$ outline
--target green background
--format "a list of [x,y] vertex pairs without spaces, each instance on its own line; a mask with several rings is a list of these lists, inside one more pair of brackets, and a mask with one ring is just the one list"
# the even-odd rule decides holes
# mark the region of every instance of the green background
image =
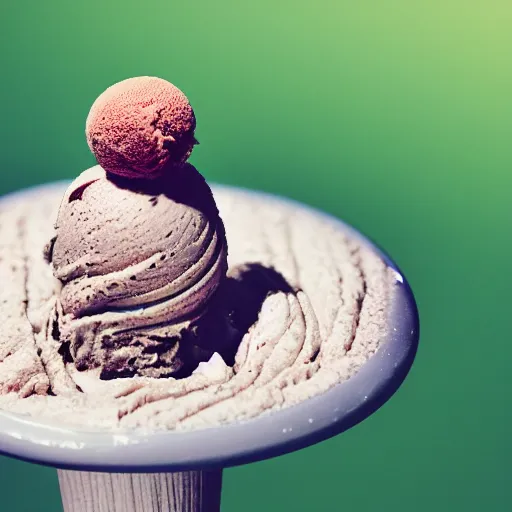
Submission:
[[[282,0],[165,2],[161,1],[9,1],[0,6],[1,74],[1,193],[60,178],[71,178],[94,163],[84,140],[84,120],[95,97],[113,82],[135,75],[158,75],[173,82],[188,94],[197,114],[199,142],[191,160],[208,179],[272,191],[315,205],[348,221],[375,240],[394,257],[410,281],[418,301],[422,325],[420,349],[411,374],[396,396],[370,419],[341,436],[285,457],[225,471],[223,511],[481,511],[507,511],[511,501],[510,332],[510,202],[512,187],[512,3],[508,1],[286,1]],[[0,457],[0,511],[61,511],[55,471]]]

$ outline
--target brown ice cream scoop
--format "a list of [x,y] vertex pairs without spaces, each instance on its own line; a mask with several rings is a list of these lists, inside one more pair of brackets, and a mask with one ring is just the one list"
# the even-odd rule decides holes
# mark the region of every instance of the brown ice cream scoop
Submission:
[[78,369],[101,367],[109,374],[123,376],[135,374],[154,376],[172,374],[181,368],[184,361],[182,331],[201,316],[227,270],[227,246],[223,224],[209,186],[193,166],[186,164],[155,180],[137,180],[111,176],[109,180],[100,165],[83,172],[70,186],[63,197],[56,224],[56,237],[47,250],[47,259],[52,261],[55,276],[62,284],[60,295],[60,341],[69,344],[70,353]]
[[156,77],[144,77],[132,78],[116,83],[103,92],[92,105],[86,123],[86,136],[88,144],[100,165],[109,173],[126,177],[152,178],[161,174],[166,169],[170,169],[185,162],[190,155],[194,146],[197,142],[194,137],[196,123],[193,110],[187,98],[182,91],[167,81]]

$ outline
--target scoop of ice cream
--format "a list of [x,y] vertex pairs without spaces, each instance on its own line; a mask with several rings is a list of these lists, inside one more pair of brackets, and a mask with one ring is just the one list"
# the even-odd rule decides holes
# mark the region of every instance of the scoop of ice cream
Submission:
[[196,143],[194,132],[196,123],[194,113],[186,96],[174,85],[162,79],[154,77],[135,77],[120,82],[110,87],[98,97],[92,106],[86,122],[86,135],[88,144],[100,165],[110,173],[128,177],[153,177],[158,175],[170,164],[180,164],[186,161]]
[[173,173],[151,181],[107,177],[106,172],[98,165],[81,174],[68,188],[63,198],[56,222],[56,237],[47,250],[48,259],[52,261],[55,275],[62,283],[59,301],[62,309],[59,322],[61,342],[68,343],[70,355],[79,369],[102,367],[105,377],[138,374],[155,376],[173,374],[182,368],[188,347],[184,347],[182,332],[202,315],[209,301],[227,271],[227,247],[224,229],[209,187],[193,166],[187,164]]

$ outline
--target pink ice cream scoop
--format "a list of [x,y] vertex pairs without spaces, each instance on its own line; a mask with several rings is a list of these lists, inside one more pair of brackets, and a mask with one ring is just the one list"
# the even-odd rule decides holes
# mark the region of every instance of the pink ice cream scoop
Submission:
[[105,90],[92,105],[86,123],[86,135],[88,144],[100,165],[109,173],[127,177],[151,178],[162,174],[165,169],[169,169],[186,161],[197,142],[194,137],[196,122],[193,110],[187,98],[181,90],[165,80],[155,77],[135,77],[117,83]]

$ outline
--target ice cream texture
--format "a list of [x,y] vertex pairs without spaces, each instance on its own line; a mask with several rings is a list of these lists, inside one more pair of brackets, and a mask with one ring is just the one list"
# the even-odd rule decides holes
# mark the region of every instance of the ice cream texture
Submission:
[[187,98],[182,91],[167,81],[160,78],[143,76],[126,79],[113,85],[100,95],[92,106],[86,121],[86,136],[90,149],[95,155],[99,164],[108,172],[127,177],[142,177],[147,178],[159,175],[171,165],[185,162],[190,155],[196,141],[194,134],[196,123],[194,112]]
[[373,248],[331,219],[296,204],[240,190],[218,187],[212,191],[198,171],[186,161],[191,148],[184,150],[183,141],[190,143],[195,123],[192,111],[182,93],[163,80],[145,77],[125,81],[107,90],[92,107],[86,126],[87,139],[100,164],[87,170],[67,187],[48,188],[35,197],[28,194],[0,203],[0,282],[0,314],[4,322],[0,335],[0,408],[42,420],[92,429],[195,429],[248,419],[295,405],[349,379],[379,349],[388,335],[397,275]]
[[[38,200],[22,199],[0,210],[1,275],[11,286],[0,288],[0,313],[4,321],[0,336],[0,407],[39,419],[90,428],[186,429],[207,427],[250,418],[291,406],[325,391],[351,377],[379,348],[387,337],[397,275],[372,249],[318,214],[271,198],[263,200],[246,192],[214,188],[214,194],[229,240],[228,281],[238,295],[235,301],[244,310],[252,307],[256,318],[244,334],[235,354],[234,364],[228,364],[217,354],[199,364],[192,374],[183,378],[159,378],[140,376],[102,380],[97,369],[78,371],[74,363],[61,355],[62,343],[52,335],[52,322],[46,312],[53,307],[59,295],[59,286],[41,253],[46,242],[53,234],[49,217],[55,214],[64,190],[57,189],[38,196]],[[258,299],[253,302],[250,290],[261,286]],[[49,318],[45,325],[39,326],[40,318]]]
[[132,181],[107,179],[105,172],[99,165],[82,173],[65,192],[57,218],[54,238],[47,249],[47,259],[52,261],[55,276],[63,284],[56,310],[60,341],[67,345],[78,370],[102,367],[102,377],[130,376],[135,374],[153,376],[170,375],[180,370],[187,361],[185,352],[191,347],[183,347],[182,332],[198,319],[227,271],[227,247],[223,224],[220,218],[210,189],[202,177],[192,166],[188,164],[159,179],[134,185]]

